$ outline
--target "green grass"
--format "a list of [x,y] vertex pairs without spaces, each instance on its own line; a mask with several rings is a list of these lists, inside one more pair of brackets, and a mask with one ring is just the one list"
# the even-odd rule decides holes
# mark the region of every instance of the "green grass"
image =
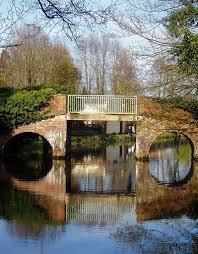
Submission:
[[131,144],[135,142],[135,135],[127,134],[99,134],[97,135],[92,135],[76,136],[72,136],[72,149],[75,150],[79,148],[84,149],[97,148],[108,145],[125,144]]
[[181,134],[176,133],[172,132],[174,133],[164,133],[161,135],[157,137],[157,138],[153,143],[157,144],[160,143],[174,142],[177,137],[180,137],[180,140],[184,141],[185,140],[186,140],[185,136],[184,136]]

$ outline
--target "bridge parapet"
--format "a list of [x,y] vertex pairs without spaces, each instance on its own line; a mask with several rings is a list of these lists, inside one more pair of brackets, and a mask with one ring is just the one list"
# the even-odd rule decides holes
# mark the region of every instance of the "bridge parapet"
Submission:
[[137,96],[128,96],[106,95],[68,95],[67,104],[67,111],[68,113],[89,114],[108,114],[125,115],[123,114],[137,115]]

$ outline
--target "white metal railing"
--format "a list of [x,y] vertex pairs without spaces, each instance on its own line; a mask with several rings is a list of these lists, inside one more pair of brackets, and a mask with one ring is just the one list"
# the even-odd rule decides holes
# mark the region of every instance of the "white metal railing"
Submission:
[[98,113],[113,114],[137,114],[137,96],[132,96],[100,95],[68,95],[67,104],[67,113],[94,114]]

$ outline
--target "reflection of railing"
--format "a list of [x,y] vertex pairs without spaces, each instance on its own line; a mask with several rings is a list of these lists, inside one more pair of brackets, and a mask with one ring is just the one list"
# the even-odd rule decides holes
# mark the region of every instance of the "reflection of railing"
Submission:
[[66,221],[73,220],[80,223],[88,223],[92,222],[103,223],[114,223],[120,219],[125,215],[128,214],[128,217],[132,218],[134,211],[134,206],[133,201],[131,197],[126,197],[125,200],[120,199],[116,200],[116,199],[112,200],[109,198],[105,198],[99,197],[101,198],[93,199],[95,198],[86,200],[82,199],[74,202],[71,201],[66,207]]
[[92,113],[119,114],[137,114],[137,97],[135,96],[126,96],[106,95],[68,95],[67,106],[67,112],[70,113],[82,113],[80,114],[86,113],[90,114]]

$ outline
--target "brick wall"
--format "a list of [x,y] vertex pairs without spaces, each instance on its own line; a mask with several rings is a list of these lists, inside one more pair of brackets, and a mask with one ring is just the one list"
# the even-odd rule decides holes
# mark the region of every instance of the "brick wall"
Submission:
[[65,114],[66,114],[66,107],[67,109],[66,100],[66,96],[64,95],[54,95],[53,97],[52,95],[49,105],[50,112],[54,113]]

